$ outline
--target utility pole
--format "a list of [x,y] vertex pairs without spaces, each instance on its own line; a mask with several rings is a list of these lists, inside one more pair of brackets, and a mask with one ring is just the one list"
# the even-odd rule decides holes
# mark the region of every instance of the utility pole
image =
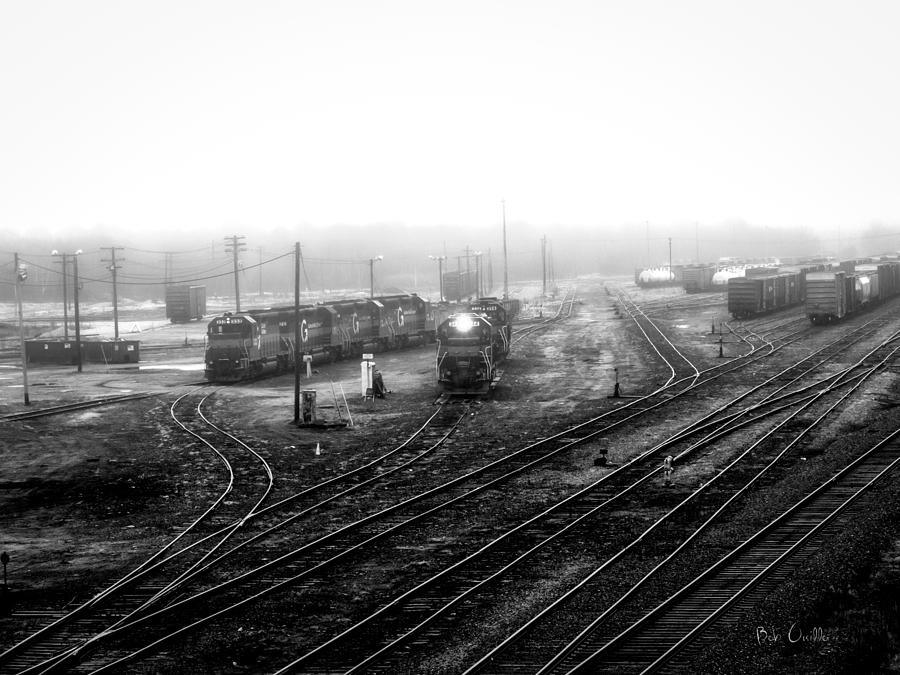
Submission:
[[552,240],[550,240],[548,248],[548,276],[550,280],[551,284],[555,285],[556,279],[555,273],[554,258],[552,247]]
[[695,222],[695,238],[696,260],[699,265],[701,262],[699,250],[699,224]]
[[503,245],[504,273],[504,286],[503,299],[507,300],[509,295],[508,290],[508,268],[506,228],[505,207],[505,200],[502,200],[502,223]]
[[546,235],[544,235],[541,240],[542,271],[542,299],[546,297],[546,282],[547,278],[546,261]]
[[226,252],[231,252],[233,255],[233,261],[235,288],[236,304],[236,312],[241,312],[240,302],[239,267],[239,252],[244,251],[246,247],[242,240],[246,238],[244,236],[232,235],[234,236],[224,238],[226,243]]
[[650,232],[649,221],[645,221],[646,231],[646,246],[647,250],[646,267],[649,270],[652,266],[650,262],[651,261],[650,248]]
[[670,281],[674,281],[674,271],[672,265],[672,238],[670,237],[668,238],[669,256],[669,269]]
[[59,254],[54,251],[53,255],[61,256],[63,289],[63,303],[64,325],[64,337],[67,342],[69,337],[68,328],[68,304],[67,281],[67,263],[68,253],[63,253]]
[[169,285],[171,277],[172,260],[173,252],[164,252],[164,281],[165,285]]
[[443,279],[442,264],[446,257],[447,256],[439,256],[429,255],[430,259],[438,262],[439,274],[439,302],[443,302]]
[[374,298],[374,263],[383,260],[382,254],[377,256],[369,259],[370,269],[370,298]]
[[490,247],[488,250],[488,258],[487,281],[487,290],[492,291],[494,286],[493,279],[492,253],[491,248]]
[[263,260],[262,253],[263,249],[260,246],[258,249],[259,258],[258,277],[258,297],[262,298],[263,294],[262,275],[262,264]]
[[109,262],[111,263],[108,269],[112,272],[113,294],[114,335],[114,338],[117,342],[119,338],[119,327],[117,301],[117,270],[119,267],[116,260],[116,250],[123,250],[123,247],[101,247],[102,250],[109,250],[111,255],[111,260],[103,259],[100,262]]
[[475,256],[475,271],[476,281],[475,285],[476,289],[476,298],[484,297],[484,293],[482,291],[482,282],[481,263],[482,251],[476,251],[472,254]]
[[298,425],[300,418],[300,358],[299,349],[301,340],[300,329],[300,317],[299,313],[300,299],[300,242],[295,242],[295,259],[294,282],[295,297],[294,302],[294,417],[294,423]]
[[23,322],[22,291],[21,287],[22,283],[27,277],[27,271],[24,265],[20,265],[18,253],[14,253],[14,267],[16,276],[15,291],[17,306],[19,334],[22,364],[24,395],[24,403],[26,406],[30,404],[28,387],[27,360]]
[[77,372],[82,373],[82,355],[80,337],[79,300],[78,260],[78,255],[82,252],[79,250],[73,255],[74,301],[75,336],[76,348]]

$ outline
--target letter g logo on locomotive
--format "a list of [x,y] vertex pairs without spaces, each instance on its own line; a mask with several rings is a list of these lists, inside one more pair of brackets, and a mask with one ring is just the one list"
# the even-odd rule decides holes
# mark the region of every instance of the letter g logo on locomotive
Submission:
[[358,316],[356,312],[353,312],[351,320],[353,333],[358,335],[359,331],[359,321]]
[[399,326],[404,326],[404,316],[402,308],[398,307],[397,312],[397,321]]
[[300,326],[301,340],[303,343],[308,342],[309,335],[308,326],[306,319],[303,319]]

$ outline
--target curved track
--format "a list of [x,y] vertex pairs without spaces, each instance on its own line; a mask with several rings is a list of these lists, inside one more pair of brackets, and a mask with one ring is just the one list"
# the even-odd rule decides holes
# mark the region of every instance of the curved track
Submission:
[[[289,585],[313,588],[317,581],[372,544],[389,545],[391,536],[412,524],[424,524],[440,510],[464,505],[486,490],[505,491],[508,481],[575,447],[623,427],[637,419],[702,397],[703,387],[714,386],[717,379],[763,363],[766,357],[797,339],[780,326],[763,335],[745,332],[746,353],[740,358],[702,371],[663,336],[647,313],[631,307],[630,312],[646,337],[659,343],[658,352],[672,372],[669,382],[646,396],[631,401],[608,412],[407,499],[292,548],[269,563],[248,570],[244,563],[223,581],[195,585],[188,596],[154,614],[144,615],[102,635],[90,647],[117,640],[129,630],[150,630],[152,644],[132,652],[115,646],[103,657],[85,664],[95,667],[107,664],[119,666],[146,655],[187,630],[194,629]],[[824,374],[818,369],[831,358],[822,351],[818,367],[811,355],[804,366],[774,376],[766,388],[747,392],[691,424],[599,481],[492,541],[480,551],[403,594],[366,620],[318,646],[284,671],[331,672],[353,669],[391,672],[395,658],[406,646],[442,635],[440,621],[549,545],[573,533],[589,519],[654,482],[661,472],[660,458],[671,452],[684,461],[725,434],[803,406],[823,388],[835,391],[852,386],[862,374]],[[241,522],[260,526],[272,519],[263,536],[255,535],[231,549],[251,548],[319,504],[333,503],[346,495],[337,483],[329,485],[330,496],[320,498],[324,483],[296,496],[247,515]],[[201,565],[193,567],[179,580],[197,582],[205,575],[229,564],[227,551],[218,557],[207,556]],[[376,469],[364,485],[375,487],[389,475]],[[409,464],[397,453],[392,472]],[[223,524],[212,536],[235,525],[233,521]],[[834,353],[843,353],[850,345],[834,345]],[[285,509],[297,512],[285,517]],[[369,632],[365,642],[357,638]]]
[[[145,617],[160,609],[160,600],[178,591],[180,604],[189,604],[198,593],[204,593],[195,586],[213,571],[230,563],[241,553],[255,554],[254,546],[267,545],[281,528],[321,510],[334,501],[371,488],[428,456],[446,440],[468,412],[468,406],[452,406],[439,409],[406,441],[364,465],[321,482],[266,507],[261,504],[271,491],[272,473],[264,459],[237,438],[212,423],[199,409],[206,397],[198,405],[192,421],[176,410],[188,400],[184,395],[172,405],[171,412],[175,423],[210,449],[223,465],[226,477],[221,493],[199,518],[174,539],[130,573],[77,608],[0,655],[0,666],[8,666],[15,672],[43,672],[71,666],[112,638],[119,639],[148,621]],[[204,428],[225,436],[228,441],[239,446],[264,468],[266,483],[262,496],[247,507],[236,497],[234,477],[248,471],[239,469],[221,446],[211,443]],[[209,580],[199,588],[210,586]]]

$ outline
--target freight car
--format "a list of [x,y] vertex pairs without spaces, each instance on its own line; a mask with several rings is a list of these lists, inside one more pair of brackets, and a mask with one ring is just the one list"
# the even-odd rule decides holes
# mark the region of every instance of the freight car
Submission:
[[800,275],[796,273],[770,273],[765,275],[757,274],[753,276],[735,277],[728,280],[727,301],[728,310],[734,318],[741,319],[799,304],[801,300],[800,291]]
[[469,299],[477,294],[478,275],[476,270],[470,270],[466,271],[452,271],[444,272],[442,279],[444,297],[451,301],[461,302],[465,299]]
[[642,287],[653,287],[674,285],[680,282],[680,278],[675,271],[666,267],[645,269],[636,274],[636,284]]
[[444,393],[455,394],[484,394],[495,386],[499,378],[498,366],[508,355],[511,342],[510,312],[518,309],[517,302],[502,301],[491,297],[479,299],[471,304],[467,312],[452,315],[441,323],[437,330],[438,345],[436,359],[436,370],[439,389]]
[[[815,324],[826,323],[843,319],[866,309],[873,304],[895,297],[900,293],[900,264],[896,261],[856,264],[858,261],[844,261],[836,271],[814,273],[807,276],[807,290],[806,313],[811,322]],[[852,267],[853,271],[846,271]]]
[[214,318],[208,325],[208,342],[205,361],[205,373],[208,380],[218,382],[231,382],[258,376],[269,370],[282,371],[292,368],[298,355],[331,360],[362,354],[366,350],[382,350],[423,343],[434,337],[434,325],[428,321],[432,315],[429,303],[415,294],[385,296],[369,299],[344,300],[330,303],[300,306],[298,316],[293,306],[229,313]]
[[165,294],[166,316],[172,323],[187,322],[202,318],[206,312],[206,286],[178,286],[167,286]]
[[713,278],[717,270],[716,265],[689,265],[684,267],[682,275],[682,285],[686,293],[695,293],[722,290],[713,286]]
[[746,276],[732,277],[727,280],[727,309],[735,319],[745,319],[758,315],[799,305],[806,301],[808,275],[824,270],[826,265],[804,265],[778,268],[754,268],[746,270]]

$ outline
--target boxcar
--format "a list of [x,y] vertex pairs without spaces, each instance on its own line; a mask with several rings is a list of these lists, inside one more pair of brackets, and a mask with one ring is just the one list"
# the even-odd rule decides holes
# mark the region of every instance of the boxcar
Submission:
[[847,314],[848,304],[847,291],[848,281],[846,272],[842,271],[834,272],[816,272],[808,273],[806,277],[806,314],[812,323],[823,323],[841,319]]
[[713,277],[717,271],[715,265],[692,265],[685,266],[682,272],[682,283],[683,287],[687,293],[693,293],[710,291],[715,290],[722,290],[719,288],[713,288]]
[[206,312],[206,286],[168,286],[165,293],[166,311],[166,316],[172,323],[187,322],[202,318]]
[[764,275],[759,273],[745,277],[735,277],[728,280],[727,303],[728,311],[736,318],[740,319],[796,305],[801,302],[801,278],[799,272],[770,273]]

